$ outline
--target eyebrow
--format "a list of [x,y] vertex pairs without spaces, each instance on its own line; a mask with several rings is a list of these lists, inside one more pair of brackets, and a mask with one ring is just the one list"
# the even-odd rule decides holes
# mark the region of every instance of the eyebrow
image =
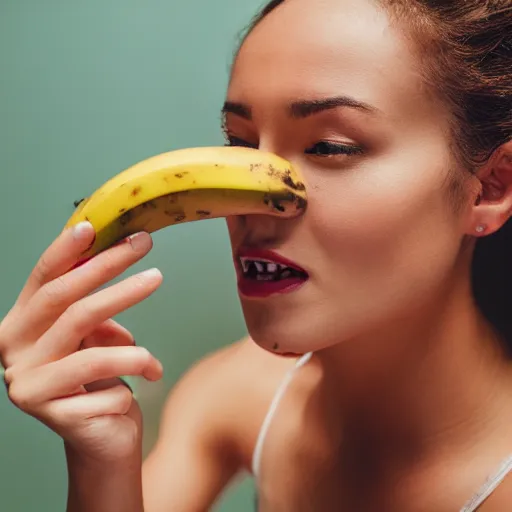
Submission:
[[248,120],[252,120],[252,112],[250,107],[244,104],[230,101],[226,101],[223,106],[222,110],[222,114],[225,115],[231,113],[238,116]]
[[[298,119],[305,118],[324,111],[340,107],[356,109],[368,113],[377,113],[380,111],[375,107],[366,103],[347,96],[339,96],[322,99],[312,100],[302,100],[294,102],[289,106],[288,110],[291,117]],[[223,116],[230,113],[248,120],[252,120],[252,110],[248,105],[236,102],[226,101],[223,106],[222,111]]]
[[368,104],[347,96],[339,96],[335,97],[315,100],[306,100],[294,102],[290,105],[289,110],[291,116],[298,119],[305,118],[318,113],[340,107],[350,108],[369,113],[377,113],[378,109]]

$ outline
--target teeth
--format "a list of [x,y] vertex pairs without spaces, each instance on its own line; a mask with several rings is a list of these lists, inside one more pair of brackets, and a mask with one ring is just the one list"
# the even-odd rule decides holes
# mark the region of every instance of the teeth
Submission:
[[267,266],[267,272],[275,273],[275,272],[279,269],[277,268],[282,266],[275,263],[268,263]]
[[274,275],[268,274],[260,274],[255,278],[259,281],[272,281],[275,279]]
[[244,273],[247,273],[249,270],[250,266],[252,262],[251,260],[247,260],[246,258],[241,258],[241,262]]
[[262,273],[265,272],[265,263],[264,263],[257,261],[253,263],[255,264],[257,270]]
[[267,281],[278,280],[292,277],[295,275],[300,275],[300,273],[293,269],[284,265],[279,264],[275,262],[262,260],[255,260],[242,257],[240,261],[244,274],[253,279],[261,281]]

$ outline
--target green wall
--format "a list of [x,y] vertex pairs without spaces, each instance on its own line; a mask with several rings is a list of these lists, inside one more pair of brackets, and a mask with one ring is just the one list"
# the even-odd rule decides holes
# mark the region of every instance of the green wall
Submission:
[[[5,316],[40,252],[51,242],[73,210],[73,201],[87,195],[112,175],[153,154],[183,147],[223,144],[218,113],[224,97],[231,57],[238,35],[259,6],[261,0],[91,0],[0,0],[0,156],[1,190],[0,213],[1,259],[0,316]],[[155,250],[129,273],[156,265],[166,277],[162,288],[145,302],[119,316],[120,321],[132,331],[139,344],[149,347],[165,364],[165,378],[161,384],[136,386],[146,418],[145,450],[151,448],[163,398],[176,380],[198,357],[244,335],[245,328],[237,297],[226,231],[223,220],[213,220],[166,229],[154,235]],[[8,512],[55,512],[64,509],[66,490],[65,466],[60,439],[48,429],[12,406],[2,388],[0,395],[0,510]],[[252,481],[246,480],[228,492],[219,506],[219,511],[250,511]]]

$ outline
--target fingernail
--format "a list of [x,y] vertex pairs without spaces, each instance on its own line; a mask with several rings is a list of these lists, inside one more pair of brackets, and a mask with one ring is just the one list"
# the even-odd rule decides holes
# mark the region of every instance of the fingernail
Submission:
[[86,238],[90,236],[92,225],[91,223],[87,221],[83,221],[73,226],[72,231],[73,236],[76,240],[80,240]]
[[151,278],[156,277],[161,277],[162,275],[160,271],[156,268],[153,268],[142,272],[141,275],[145,277]]
[[133,249],[137,251],[146,249],[148,246],[148,238],[144,232],[139,232],[141,233],[136,233],[127,238],[128,241],[131,245]]

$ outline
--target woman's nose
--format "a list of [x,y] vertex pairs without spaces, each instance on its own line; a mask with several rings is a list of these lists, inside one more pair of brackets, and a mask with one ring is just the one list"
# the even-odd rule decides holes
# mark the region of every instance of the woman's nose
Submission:
[[249,214],[228,218],[228,227],[232,239],[237,241],[239,245],[260,246],[274,246],[281,243],[286,239],[293,228],[294,224],[294,219],[289,219],[279,218],[271,215],[255,214]]

